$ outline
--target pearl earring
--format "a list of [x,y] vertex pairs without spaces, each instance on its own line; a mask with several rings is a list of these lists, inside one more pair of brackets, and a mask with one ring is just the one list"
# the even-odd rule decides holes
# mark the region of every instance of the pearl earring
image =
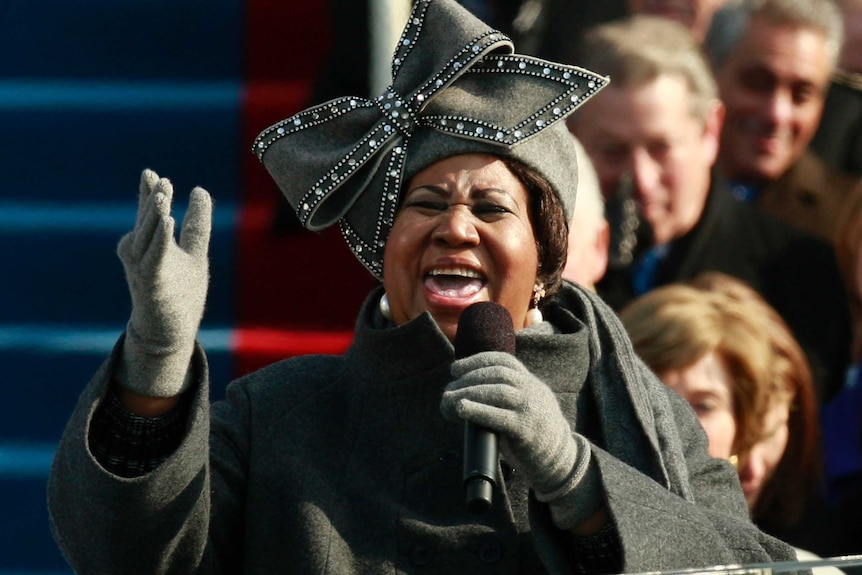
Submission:
[[532,307],[528,310],[526,320],[527,327],[543,322],[543,316],[541,312],[538,308],[539,303],[545,295],[544,284],[538,281],[533,290]]
[[528,310],[526,318],[526,323],[527,327],[538,324],[543,322],[543,315],[538,308],[533,307]]
[[386,319],[391,321],[391,311],[389,302],[388,297],[385,292],[379,300],[379,310],[382,316]]

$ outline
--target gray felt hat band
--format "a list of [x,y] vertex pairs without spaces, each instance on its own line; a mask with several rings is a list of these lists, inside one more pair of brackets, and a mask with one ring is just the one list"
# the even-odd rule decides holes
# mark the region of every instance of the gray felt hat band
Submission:
[[513,45],[505,35],[488,27],[453,0],[417,0],[392,60],[393,84],[384,94],[372,100],[359,97],[340,98],[306,110],[269,127],[256,138],[253,148],[306,228],[319,231],[338,222],[350,249],[376,277],[382,278],[383,249],[394,220],[402,185],[423,168],[449,156],[478,152],[513,158],[531,167],[548,180],[570,215],[574,206],[577,177],[575,146],[562,120],[609,81],[589,71],[512,53]]

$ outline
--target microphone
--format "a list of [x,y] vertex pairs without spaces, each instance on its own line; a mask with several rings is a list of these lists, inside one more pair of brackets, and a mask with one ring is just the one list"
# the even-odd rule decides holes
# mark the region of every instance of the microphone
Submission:
[[[456,357],[460,359],[484,351],[502,351],[511,354],[515,354],[515,335],[511,316],[506,308],[494,302],[479,302],[468,307],[461,313],[454,343]],[[498,450],[498,437],[494,432],[467,422],[465,426],[463,473],[467,509],[475,513],[480,513],[491,507],[493,492],[497,478]]]

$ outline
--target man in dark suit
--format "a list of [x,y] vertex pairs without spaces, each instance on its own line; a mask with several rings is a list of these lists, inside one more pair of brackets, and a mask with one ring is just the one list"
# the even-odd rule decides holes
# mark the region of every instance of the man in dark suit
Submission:
[[651,236],[633,249],[630,263],[623,258],[611,258],[612,265],[596,289],[617,310],[639,294],[666,283],[688,280],[705,271],[722,271],[750,283],[784,317],[808,356],[814,370],[821,400],[827,399],[841,386],[849,352],[850,330],[845,291],[837,269],[831,245],[732,198],[724,183],[713,175],[724,113],[709,67],[689,33],[678,24],[659,18],[639,17],[598,27],[585,37],[585,66],[611,77],[613,83],[590,101],[569,123],[591,158],[608,202],[619,201],[613,194],[626,187]]
[[830,242],[844,201],[856,180],[820,160],[808,147],[819,125],[829,84],[842,46],[843,28],[841,12],[833,0],[767,0],[757,3],[748,2],[730,3],[715,13],[704,46],[712,65],[726,113],[717,166],[731,182],[734,196]]

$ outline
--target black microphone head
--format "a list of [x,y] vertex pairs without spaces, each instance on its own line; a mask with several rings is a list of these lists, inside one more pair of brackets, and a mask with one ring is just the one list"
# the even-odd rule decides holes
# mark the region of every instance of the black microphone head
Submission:
[[454,344],[455,351],[458,358],[466,357],[484,351],[502,351],[511,354],[515,354],[515,334],[512,319],[508,310],[503,305],[488,301],[476,303],[466,308],[460,316]]

